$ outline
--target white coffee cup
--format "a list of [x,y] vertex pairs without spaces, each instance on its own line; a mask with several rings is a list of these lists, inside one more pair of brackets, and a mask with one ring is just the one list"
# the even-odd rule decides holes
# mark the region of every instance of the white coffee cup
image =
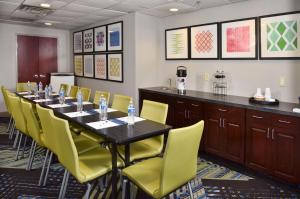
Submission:
[[255,95],[256,97],[260,97],[263,96],[261,90],[261,88],[257,88],[256,94]]
[[269,101],[272,97],[271,96],[271,92],[270,88],[265,88],[265,100]]

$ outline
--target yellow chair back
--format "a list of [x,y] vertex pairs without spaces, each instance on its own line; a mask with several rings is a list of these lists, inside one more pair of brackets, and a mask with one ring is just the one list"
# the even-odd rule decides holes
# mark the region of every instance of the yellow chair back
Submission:
[[19,97],[11,96],[13,95],[8,95],[8,98],[13,118],[14,119],[16,128],[20,131],[25,134],[28,134],[25,118],[22,110],[20,98]]
[[37,104],[36,107],[38,115],[40,119],[41,124],[44,135],[45,140],[43,141],[45,142],[44,145],[54,153],[57,155],[57,148],[58,144],[55,136],[53,133],[53,126],[51,122],[51,117],[54,116],[53,110],[44,108]]
[[107,104],[109,104],[110,94],[109,92],[105,91],[96,91],[95,94],[93,103],[97,105],[99,105],[101,95],[103,95],[103,97],[105,97]]
[[69,85],[67,84],[61,84],[60,86],[59,93],[63,87],[65,95],[67,94],[69,89]]
[[76,97],[79,87],[77,86],[71,86],[69,94],[69,98],[70,97],[76,98],[77,96]]
[[[29,91],[29,89],[27,85],[27,82],[18,82],[16,87],[16,91],[19,92],[24,92]],[[34,87],[38,84],[35,82],[30,82],[31,89],[33,89],[33,87]]]
[[192,179],[196,176],[197,164],[198,151],[203,132],[204,124],[205,122],[201,121],[191,126],[172,130],[169,133],[168,139],[165,152],[163,159],[163,167],[161,175],[161,195],[165,195],[186,183]]
[[161,103],[147,100],[143,100],[143,104],[140,116],[143,118],[154,121],[160,123],[165,124],[166,122],[168,111],[168,104]]
[[3,96],[4,103],[8,112],[11,113],[10,110],[8,103],[7,95],[6,90],[3,85],[2,87],[1,85],[1,89]]
[[82,94],[83,100],[84,101],[89,101],[91,93],[91,89],[90,88],[86,88],[82,87],[80,89]]
[[26,101],[22,99],[21,102],[22,108],[24,115],[26,115],[25,119],[26,121],[28,131],[31,136],[38,144],[43,146],[44,144],[41,139],[40,134],[42,133],[41,128],[35,113],[33,109],[33,105],[31,103],[27,102]]
[[129,96],[115,94],[113,100],[112,104],[112,108],[122,112],[127,113],[129,103],[131,102],[129,101],[133,99]]

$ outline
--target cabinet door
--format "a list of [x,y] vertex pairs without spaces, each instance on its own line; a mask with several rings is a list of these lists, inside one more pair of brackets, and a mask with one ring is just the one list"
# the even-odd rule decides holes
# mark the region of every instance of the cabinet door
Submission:
[[220,114],[217,109],[213,106],[209,105],[206,104],[205,113],[205,151],[209,153],[212,153],[220,156],[221,154],[221,128],[221,119]]
[[186,111],[187,104],[185,100],[181,99],[176,99],[174,103],[174,105],[175,115],[174,113],[175,126],[173,127],[178,128],[188,126],[187,121],[187,109]]
[[192,125],[198,122],[203,119],[203,115],[202,104],[201,102],[191,101],[188,102],[187,115],[187,121],[188,125]]
[[245,114],[245,110],[243,109],[231,107],[224,107],[224,110],[228,110],[227,111],[223,113],[223,125],[222,123],[223,130],[222,135],[223,133],[224,141],[224,149],[223,149],[226,158],[239,163],[244,163],[244,157],[245,135],[245,120],[244,122]]
[[273,160],[272,169],[274,175],[291,183],[300,183],[299,174],[299,170],[300,166],[299,163],[300,159],[299,154],[300,154],[299,149],[299,139],[295,130],[287,128],[277,127],[272,128],[272,154]]
[[246,165],[251,168],[257,170],[268,173],[271,173],[270,167],[271,161],[271,152],[270,129],[270,123],[271,117],[260,112],[248,112],[247,117],[247,126],[246,149]]

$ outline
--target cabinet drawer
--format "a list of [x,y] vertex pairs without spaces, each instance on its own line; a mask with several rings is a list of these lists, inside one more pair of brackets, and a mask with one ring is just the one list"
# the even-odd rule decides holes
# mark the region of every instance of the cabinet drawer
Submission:
[[272,117],[271,114],[259,111],[251,110],[247,110],[247,122],[250,124],[257,124],[266,126],[271,125],[271,121]]
[[300,126],[300,119],[295,117],[282,115],[274,114],[272,118],[272,122],[273,126],[278,127],[293,129],[299,128]]

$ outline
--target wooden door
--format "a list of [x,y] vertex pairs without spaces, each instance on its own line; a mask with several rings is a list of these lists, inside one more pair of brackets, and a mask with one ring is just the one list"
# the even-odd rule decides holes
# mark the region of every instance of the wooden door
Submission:
[[187,109],[186,111],[187,106],[187,102],[185,100],[181,99],[176,99],[174,105],[174,109],[176,112],[174,116],[175,124],[174,128],[179,128],[187,126]]
[[245,110],[243,109],[231,107],[225,107],[227,111],[222,114],[223,122],[223,130],[222,132],[224,139],[223,138],[224,143],[224,147],[223,151],[226,158],[239,163],[244,163],[244,157],[245,135],[245,120],[244,122],[245,114]]
[[188,102],[187,103],[187,114],[188,118],[187,119],[187,125],[192,125],[198,122],[203,119],[203,114],[202,103],[200,102],[194,101],[190,101]]
[[57,72],[57,39],[55,38],[30,36],[18,35],[17,38],[17,46],[18,46],[17,50],[18,72],[18,82],[25,82],[30,81],[37,82],[42,81],[43,85],[50,84],[50,72]]

